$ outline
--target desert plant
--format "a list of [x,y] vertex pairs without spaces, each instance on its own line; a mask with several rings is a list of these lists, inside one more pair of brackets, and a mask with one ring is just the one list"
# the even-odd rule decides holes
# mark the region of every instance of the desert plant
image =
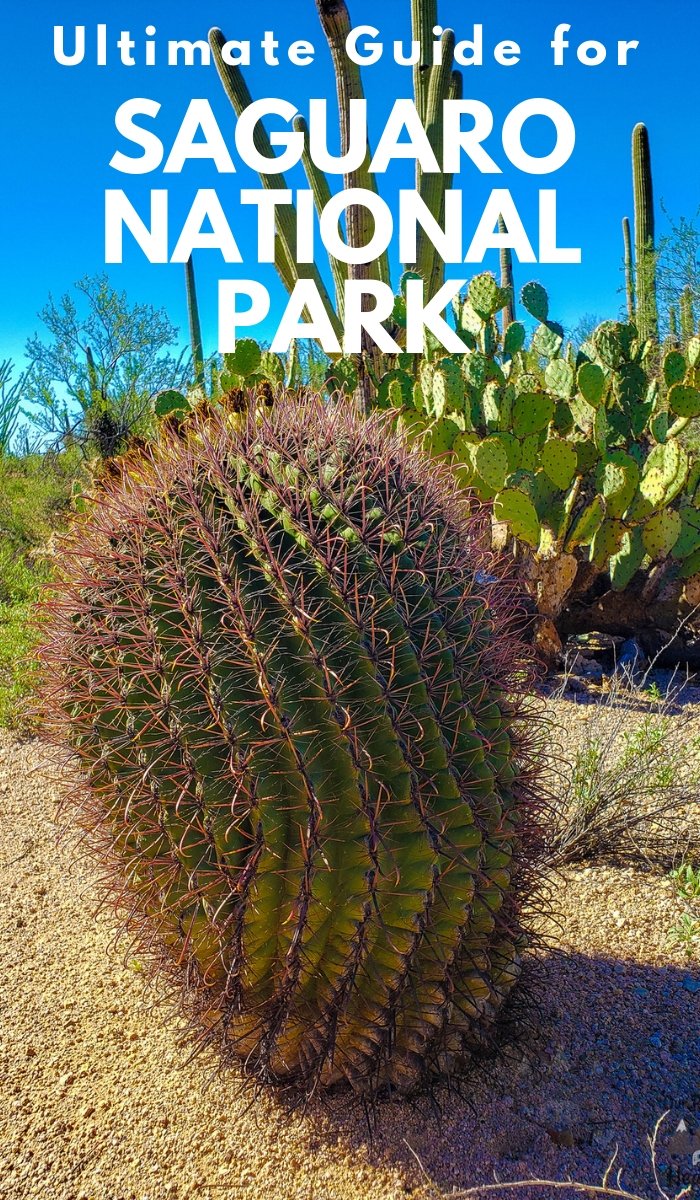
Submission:
[[26,709],[26,702],[35,681],[35,648],[38,638],[33,608],[41,587],[50,575],[50,545],[53,534],[67,519],[75,476],[80,468],[79,453],[69,452],[59,455],[0,456],[0,725],[26,730],[31,722]]
[[155,399],[154,412],[157,419],[191,419],[201,405],[206,409],[210,402],[241,412],[249,406],[249,400],[260,401],[269,407],[273,401],[274,389],[285,380],[285,364],[280,356],[262,348],[255,340],[246,338],[238,340],[235,352],[213,360],[210,364],[211,393],[208,398],[199,385],[187,393],[170,388],[162,392]]
[[176,341],[177,333],[164,312],[144,304],[130,305],[125,294],[113,290],[105,274],[84,278],[76,283],[77,300],[67,292],[57,304],[53,297],[39,314],[50,335],[46,342],[36,334],[27,341],[27,354],[31,364],[23,381],[22,402],[31,406],[23,413],[54,447],[81,446],[87,454],[108,458],[122,452],[132,437],[151,433],[153,398],[164,389],[182,386],[189,379],[190,365],[184,354],[175,359],[166,349]]
[[[462,75],[453,69],[455,34],[447,28],[441,35],[439,62],[427,61],[437,21],[437,0],[411,0],[412,37],[422,48],[423,59],[413,68],[414,99],[432,149],[440,158],[443,132],[443,100],[462,98]],[[296,217],[293,205],[278,206],[278,220],[275,265],[285,287],[290,293],[300,278],[313,278],[336,334],[342,335],[344,288],[346,279],[369,278],[391,283],[389,260],[387,252],[368,264],[343,264],[329,256],[329,272],[333,278],[335,299],[333,304],[317,265],[296,263]],[[351,101],[364,98],[361,70],[345,53],[345,43],[352,26],[345,0],[316,0],[318,15],[330,50],[337,91],[340,151],[343,156],[348,150]],[[398,364],[393,361],[387,363],[365,333],[361,353],[349,364],[340,367],[340,383],[347,391],[356,390],[367,408],[371,403],[377,375]],[[223,86],[237,116],[253,101],[241,68],[225,62],[222,52],[226,39],[221,30],[214,27],[209,34],[212,56]],[[424,279],[426,297],[436,294],[444,279],[444,262],[421,225],[417,235],[415,271]],[[416,162],[415,188],[437,222],[444,220],[445,191],[451,187],[451,176],[442,172],[423,172]],[[372,219],[366,207],[350,205],[346,217],[346,240],[350,248],[365,246],[371,233]],[[331,197],[331,187],[324,173],[313,164],[307,144],[301,160],[319,213]],[[371,157],[369,144],[362,166],[344,176],[343,187],[377,191],[376,177],[369,169]],[[274,158],[269,138],[262,125],[257,125],[256,147],[265,157]],[[286,188],[283,174],[260,174],[263,187],[273,189]],[[302,117],[295,118],[294,130],[307,136],[307,127]],[[401,337],[401,296],[397,297],[399,317],[392,332]],[[332,390],[340,384],[337,371],[328,379]]]
[[[661,379],[647,343],[634,325],[604,321],[577,353],[565,345],[563,329],[550,319],[547,292],[537,283],[526,284],[521,293],[523,308],[538,323],[529,342],[524,325],[515,321],[501,334],[496,317],[509,298],[492,275],[484,272],[471,280],[466,297],[454,305],[457,328],[472,352],[467,355],[447,355],[442,346],[419,358],[405,357],[377,380],[376,405],[399,411],[401,424],[434,454],[448,459],[462,484],[493,505],[498,535],[513,539],[515,556],[541,616],[542,645],[559,651],[557,629],[567,608],[606,575],[613,593],[624,591],[631,597],[633,579],[644,580],[645,595],[633,611],[613,611],[613,618],[632,626],[648,620],[654,601],[663,589],[674,589],[681,607],[684,587],[692,592],[700,569],[700,518],[698,511],[700,468],[678,437],[700,413],[700,339],[690,339],[685,354],[673,349],[665,355]],[[350,371],[353,364],[341,359],[333,365],[333,372]]]
[[47,563],[26,558],[7,540],[0,537],[0,727],[8,727],[27,732],[34,723],[27,710],[27,699],[37,681],[35,650],[38,638],[34,613],[35,604],[42,584],[48,577]]
[[[501,247],[499,254],[500,262],[500,285],[504,292],[508,293],[509,298],[506,302],[502,315],[503,327],[503,333],[515,320],[515,296],[512,251],[509,247]],[[499,215],[498,228],[500,234],[507,234],[507,227],[503,217]]]
[[7,359],[0,362],[0,456],[8,454],[13,439],[17,431],[19,416],[19,401],[25,377],[21,376],[11,383],[14,366],[12,360]]
[[635,126],[632,136],[632,167],[633,177],[636,282],[636,322],[642,337],[656,339],[658,335],[658,315],[656,293],[656,255],[652,173],[648,130],[644,124],[640,123]]
[[700,898],[700,867],[689,861],[684,861],[669,874],[682,898],[695,900]]
[[693,300],[693,293],[690,287],[686,287],[681,294],[680,301],[680,326],[681,338],[684,344],[687,344],[693,336],[695,331],[695,316]]
[[635,322],[635,293],[634,272],[631,237],[630,222],[628,217],[624,217],[622,223],[624,254],[625,287],[626,303],[628,321]]
[[[665,209],[662,202],[661,207],[671,230],[660,237],[656,261],[657,290],[661,306],[667,311],[673,308],[678,312],[681,307],[681,298],[684,293],[689,296],[694,320],[700,305],[700,232],[696,225],[697,213],[690,219],[682,216],[678,219],[673,218]],[[689,332],[696,333],[695,327]]]
[[670,931],[669,936],[671,943],[682,950],[688,960],[693,959],[700,954],[700,920],[689,913],[684,913]]
[[203,389],[205,376],[202,337],[193,260],[191,255],[185,264],[185,277],[188,320],[192,361],[195,385]]
[[331,406],[313,396],[302,403],[283,400],[235,433],[233,419],[217,410],[195,421],[187,439],[166,436],[148,454],[125,460],[122,480],[109,480],[68,537],[49,610],[53,633],[44,650],[48,705],[90,785],[74,797],[97,852],[114,867],[116,892],[141,940],[139,959],[150,950],[185,987],[204,1040],[221,1037],[226,1050],[263,1077],[309,1090],[344,1079],[365,1092],[387,1083],[406,1090],[436,1071],[449,1071],[491,1038],[499,1010],[517,978],[526,941],[520,907],[537,874],[539,792],[531,739],[538,720],[518,721],[531,682],[531,660],[513,625],[514,592],[483,547],[483,532],[450,477],[394,435],[382,417],[363,422],[347,403]]
[[590,707],[581,739],[563,767],[561,778],[564,784],[550,829],[550,856],[555,865],[586,861],[636,862],[640,861],[673,862],[686,852],[688,840],[696,849],[700,831],[689,820],[700,783],[700,739],[692,712],[679,704],[680,688],[673,687],[659,699],[649,699],[648,693],[621,672],[615,675],[602,703]]

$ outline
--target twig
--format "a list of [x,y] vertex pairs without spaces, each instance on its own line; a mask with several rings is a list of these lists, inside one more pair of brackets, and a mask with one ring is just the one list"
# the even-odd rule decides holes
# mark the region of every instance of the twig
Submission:
[[419,1156],[407,1140],[403,1137],[403,1141],[416,1161],[423,1176],[427,1184],[438,1198],[441,1196],[440,1190],[428,1174]]
[[35,848],[35,843],[33,839],[29,837],[27,847],[24,852],[8,862],[0,862],[0,869],[6,869],[26,858]]

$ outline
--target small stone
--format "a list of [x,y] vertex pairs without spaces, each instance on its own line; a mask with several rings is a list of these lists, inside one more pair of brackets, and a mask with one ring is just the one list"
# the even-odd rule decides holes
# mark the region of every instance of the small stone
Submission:
[[694,994],[700,991],[700,980],[689,975],[682,980],[682,985],[684,989],[692,994]]
[[75,1082],[75,1074],[71,1072],[65,1074],[60,1077],[58,1083],[60,1088],[63,1089],[71,1085]]
[[649,1041],[650,1044],[657,1048],[660,1048],[662,1043],[660,1033],[657,1032],[650,1036]]

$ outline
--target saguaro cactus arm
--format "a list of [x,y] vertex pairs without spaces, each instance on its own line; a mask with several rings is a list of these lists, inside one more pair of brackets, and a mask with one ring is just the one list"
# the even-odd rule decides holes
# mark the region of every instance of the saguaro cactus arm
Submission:
[[[444,30],[441,40],[441,55],[439,64],[430,69],[427,92],[425,127],[428,139],[438,161],[442,161],[443,129],[443,103],[447,99],[453,84],[453,64],[455,41],[454,31]],[[419,192],[431,213],[439,222],[444,209],[446,179],[441,171],[422,175]],[[430,289],[432,285],[435,260],[438,256],[434,246],[423,230],[418,229],[416,269]],[[441,268],[436,274],[440,278]]]
[[[315,164],[310,154],[308,140],[308,126],[303,117],[297,116],[293,122],[294,131],[304,134],[304,148],[302,156],[302,163],[309,186],[313,194],[315,205],[319,216],[331,198],[331,192],[327,177]],[[336,307],[340,320],[344,319],[344,286],[346,278],[346,272],[345,265],[329,254],[329,259],[334,282],[335,291]]]
[[[298,264],[296,258],[296,221],[294,205],[279,205],[277,209],[278,217],[278,238],[276,242],[276,259],[275,264],[286,289],[291,292],[298,279],[309,278],[313,280],[321,297],[337,336],[342,338],[342,325],[334,309],[324,282],[315,264]],[[221,53],[226,40],[221,30],[215,27],[208,35],[216,67],[224,89],[237,116],[252,103],[252,97],[240,69],[225,62]],[[256,149],[265,157],[274,158],[274,152],[267,134],[262,124],[258,123],[254,137]],[[260,179],[264,188],[271,190],[286,189],[284,174],[278,173],[260,173]]]
[[680,301],[680,329],[682,342],[686,343],[692,338],[695,328],[695,317],[692,288],[688,285],[681,294]]
[[[350,100],[365,98],[359,66],[349,58],[345,48],[347,38],[352,28],[345,0],[316,0],[320,21],[330,49],[336,81],[340,130],[341,155],[349,149],[350,133]],[[352,205],[347,211],[346,218],[348,244],[352,247],[365,246],[371,238],[373,222],[368,210]],[[373,263],[349,264],[350,278],[375,278],[390,284],[389,255],[385,252]],[[358,188],[376,191],[376,182],[369,170],[371,155],[368,141],[363,165],[358,169],[345,175],[344,184],[346,189]]]

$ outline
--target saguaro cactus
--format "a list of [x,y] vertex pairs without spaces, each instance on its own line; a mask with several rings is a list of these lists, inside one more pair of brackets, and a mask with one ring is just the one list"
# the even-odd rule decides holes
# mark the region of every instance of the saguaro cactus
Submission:
[[636,275],[636,323],[642,337],[658,339],[658,317],[656,293],[656,259],[654,227],[653,189],[648,129],[640,123],[634,127],[632,138],[632,159],[634,204]]

